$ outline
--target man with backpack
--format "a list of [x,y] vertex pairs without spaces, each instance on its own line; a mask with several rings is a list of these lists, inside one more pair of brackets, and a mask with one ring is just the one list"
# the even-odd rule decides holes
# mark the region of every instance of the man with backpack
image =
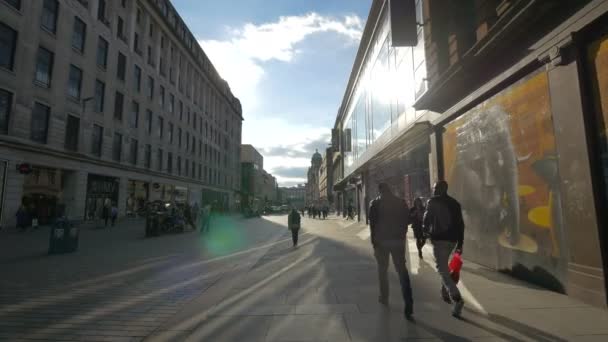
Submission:
[[450,257],[453,252],[462,254],[464,231],[464,224],[461,207],[457,200],[447,195],[448,183],[444,181],[438,181],[434,186],[434,195],[428,202],[423,220],[423,229],[426,235],[430,237],[433,247],[433,252],[435,256],[437,269],[442,281],[442,287],[441,292],[443,300],[450,304],[455,303],[451,314],[455,317],[460,317],[464,304],[464,302],[454,280],[452,279],[448,265]]
[[409,218],[409,211],[406,202],[393,194],[387,183],[379,183],[379,190],[380,196],[373,200],[370,205],[369,214],[369,218],[371,234],[371,240],[374,250],[374,254],[377,262],[380,288],[379,302],[384,305],[388,305],[389,286],[387,273],[389,262],[389,256],[391,257],[395,268],[399,276],[402,294],[405,305],[404,314],[408,320],[412,320],[413,310],[413,298],[411,285],[408,271],[406,265],[405,252],[406,236]]

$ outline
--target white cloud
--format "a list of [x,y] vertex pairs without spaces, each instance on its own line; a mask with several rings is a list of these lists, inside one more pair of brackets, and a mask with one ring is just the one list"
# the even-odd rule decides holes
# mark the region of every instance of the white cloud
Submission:
[[[272,76],[265,71],[265,62],[276,61],[290,64],[299,52],[298,45],[313,34],[330,33],[341,35],[347,43],[357,44],[361,37],[363,28],[363,21],[356,14],[336,18],[313,13],[299,16],[284,16],[273,22],[258,24],[248,23],[239,28],[230,28],[228,40],[198,40],[200,44],[208,55],[222,77],[228,82],[233,93],[241,100],[245,121],[243,127],[243,143],[253,144],[262,153],[262,149],[275,146],[287,146],[303,153],[305,145],[328,134],[329,128],[324,127],[300,125],[295,127],[281,117],[281,113],[269,113],[260,108],[258,89],[263,79]],[[268,156],[264,161],[264,168],[270,172],[277,167],[296,167],[309,166],[311,158],[287,154],[283,156]],[[280,185],[304,183],[306,178],[295,178],[277,177]]]
[[263,63],[270,61],[291,62],[298,52],[297,45],[311,35],[316,33],[331,32],[344,36],[349,42],[356,43],[361,37],[363,26],[362,20],[357,15],[351,15],[338,18],[323,16],[316,13],[311,13],[301,16],[287,16],[281,17],[275,22],[259,24],[247,23],[243,27],[229,29],[230,38],[226,40],[198,40],[200,44],[209,56],[222,77],[227,80],[234,94],[241,99],[246,118],[257,108],[257,87],[265,75]]

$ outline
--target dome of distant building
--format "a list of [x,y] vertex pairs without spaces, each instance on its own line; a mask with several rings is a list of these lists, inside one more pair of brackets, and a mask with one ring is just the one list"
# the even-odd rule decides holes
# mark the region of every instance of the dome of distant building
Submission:
[[312,162],[314,163],[316,162],[321,163],[322,161],[322,157],[320,153],[318,152],[318,148],[313,155],[312,158]]

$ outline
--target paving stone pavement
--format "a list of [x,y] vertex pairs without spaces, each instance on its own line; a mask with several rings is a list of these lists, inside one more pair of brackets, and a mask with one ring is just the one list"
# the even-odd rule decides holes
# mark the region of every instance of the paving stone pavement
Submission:
[[[403,317],[397,276],[389,269],[391,294],[389,306],[384,308],[377,301],[376,266],[364,225],[332,216],[327,220],[304,219],[299,248],[293,248],[286,227],[286,216],[271,216],[258,219],[245,220],[229,218],[220,223],[213,236],[203,237],[193,232],[144,240],[140,221],[124,222],[112,231],[92,230],[83,232],[80,251],[73,255],[45,256],[46,233],[0,235],[0,265],[4,275],[0,280],[0,340],[101,341],[457,341],[608,341],[608,312],[512,278],[466,261],[460,286],[467,303],[462,320],[453,319],[449,313],[450,307],[438,298],[439,281],[427,246],[423,261],[413,253],[408,259],[415,299],[415,322],[407,322]],[[408,241],[409,250],[416,250],[412,241]]]

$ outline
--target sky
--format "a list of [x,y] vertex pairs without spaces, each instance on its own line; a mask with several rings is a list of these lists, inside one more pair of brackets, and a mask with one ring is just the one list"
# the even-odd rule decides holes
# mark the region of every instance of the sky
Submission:
[[330,140],[330,133],[340,106],[372,0],[232,0],[212,1],[190,0],[173,0],[172,2],[220,74],[229,84],[233,94],[240,99],[243,109],[242,143],[253,145],[264,157],[264,169],[276,176],[280,186],[290,186],[306,182],[306,174],[312,155],[317,148],[322,155]]

